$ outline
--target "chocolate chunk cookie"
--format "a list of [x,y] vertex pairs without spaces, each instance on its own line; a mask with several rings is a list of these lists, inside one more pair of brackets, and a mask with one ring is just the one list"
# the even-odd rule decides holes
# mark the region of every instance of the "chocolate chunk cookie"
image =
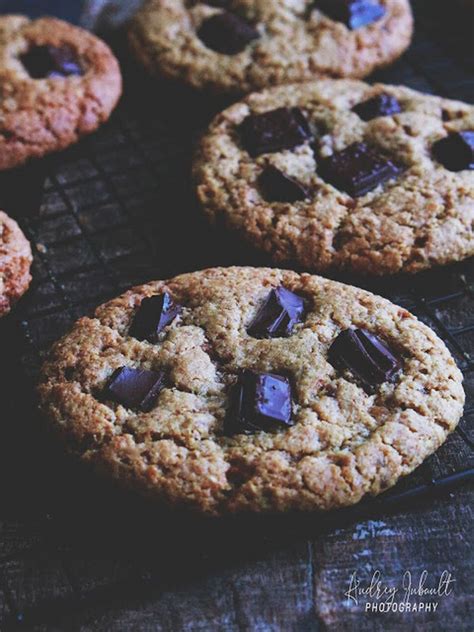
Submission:
[[229,228],[236,229],[254,245],[270,253],[277,262],[295,263],[311,271],[348,271],[376,275],[410,272],[463,259],[474,254],[474,106],[422,94],[407,88],[379,84],[371,86],[359,81],[326,79],[306,84],[283,86],[249,96],[217,116],[202,139],[195,158],[194,175],[200,202],[212,221],[223,219]]
[[389,64],[401,54],[410,43],[413,27],[409,0],[272,0],[195,1],[173,0],[147,0],[131,24],[129,37],[132,50],[137,58],[153,74],[179,80],[199,89],[205,89],[219,93],[240,93],[284,83],[306,81],[319,76],[363,77],[378,67]]
[[51,17],[31,21],[22,16],[8,15],[0,18],[0,169],[6,169],[20,165],[28,160],[65,148],[106,121],[116,104],[121,93],[121,75],[117,61],[105,43],[86,31]]
[[464,397],[461,374],[441,339],[405,310],[363,290],[315,276],[274,269],[218,268],[184,275],[138,287],[96,309],[95,317],[79,319],[72,331],[55,345],[43,369],[39,390],[42,408],[72,453],[123,483],[154,499],[216,515],[242,511],[274,511],[328,509],[355,503],[367,494],[378,494],[415,468],[445,440],[462,415]]
[[2,211],[0,211],[0,317],[8,313],[13,305],[27,290],[31,281],[30,268],[32,261],[32,255],[29,243],[17,223]]

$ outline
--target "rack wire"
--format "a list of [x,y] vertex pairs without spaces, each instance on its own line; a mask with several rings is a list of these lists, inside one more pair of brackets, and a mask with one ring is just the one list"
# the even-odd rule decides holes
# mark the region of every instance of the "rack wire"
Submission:
[[[19,559],[43,560],[51,556],[58,560],[62,581],[33,600],[16,595],[9,573],[0,572],[0,590],[5,596],[5,630],[27,623],[32,625],[90,603],[121,596],[126,591],[142,589],[157,578],[152,565],[143,565],[117,579],[110,570],[100,572],[109,580],[101,584],[95,572],[92,590],[86,591],[67,565],[75,543],[65,540],[63,527],[79,521],[85,506],[94,508],[109,525],[100,506],[107,491],[62,460],[37,428],[33,387],[44,352],[78,317],[91,312],[98,304],[136,284],[207,266],[237,264],[259,265],[270,263],[265,256],[243,245],[230,234],[212,233],[196,207],[189,183],[190,158],[195,137],[223,102],[210,104],[180,88],[154,86],[124,59],[127,93],[109,124],[68,151],[21,170],[0,176],[0,202],[20,223],[35,249],[32,289],[9,318],[1,334],[2,355],[11,368],[4,384],[14,421],[1,450],[0,473],[18,472],[17,454],[9,454],[12,441],[22,445],[28,472],[17,480],[5,502],[15,510],[27,503],[24,532],[16,525],[14,544],[0,545],[0,568],[13,568]],[[342,521],[368,513],[380,514],[408,501],[429,495],[433,498],[474,477],[474,264],[472,260],[415,276],[370,282],[367,287],[410,310],[442,336],[464,374],[467,401],[463,420],[444,446],[415,472],[385,494],[343,514]],[[474,102],[473,52],[459,54],[459,42],[445,27],[441,41],[432,2],[415,1],[418,22],[415,40],[407,54],[391,68],[378,73],[372,79],[405,84],[420,90]],[[31,469],[38,473],[38,482],[31,487]],[[58,485],[58,470],[65,481]]]

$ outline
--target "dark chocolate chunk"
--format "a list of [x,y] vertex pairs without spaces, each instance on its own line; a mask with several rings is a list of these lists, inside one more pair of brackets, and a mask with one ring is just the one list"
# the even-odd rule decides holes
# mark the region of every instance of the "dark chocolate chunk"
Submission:
[[346,192],[353,197],[358,197],[364,195],[379,185],[396,176],[400,173],[400,168],[383,156],[363,143],[354,143],[345,149],[319,162],[318,171],[322,177],[336,188]]
[[401,112],[400,104],[394,96],[388,94],[382,93],[371,98],[354,106],[352,109],[362,120],[369,121],[375,118],[392,115]]
[[316,0],[316,6],[329,16],[332,19],[344,23],[351,31],[373,23],[379,20],[385,15],[386,11],[385,7],[371,0]]
[[337,368],[350,370],[363,385],[371,387],[392,380],[397,372],[401,367],[401,362],[389,348],[386,344],[381,341],[377,336],[363,329],[347,329],[340,333],[330,347],[328,355],[330,362]]
[[76,76],[84,75],[83,70],[75,52],[70,46],[64,45],[60,47],[48,46],[36,46],[32,47],[24,54],[20,58],[22,63],[32,78],[37,79]]
[[228,434],[249,434],[263,430],[267,431],[283,426],[290,426],[294,424],[291,419],[292,411],[292,402],[291,387],[288,379],[278,375],[263,373],[256,373],[246,370],[241,373],[231,395],[231,405],[226,419],[225,430]]
[[198,35],[207,47],[215,51],[223,54],[232,55],[242,52],[248,45],[252,41],[260,37],[258,30],[252,25],[239,16],[229,12],[224,12],[213,15],[203,22],[198,31]]
[[308,197],[308,191],[302,184],[295,179],[285,174],[275,167],[270,164],[261,174],[259,180],[264,196],[267,201],[287,202],[294,202],[303,200]]
[[305,309],[305,302],[303,298],[281,286],[275,289],[272,289],[252,322],[247,329],[249,335],[259,338],[265,338],[286,337],[291,335],[295,325],[303,321]]
[[433,153],[436,159],[447,169],[455,172],[463,170],[470,170],[474,169],[474,130],[469,130],[450,134],[434,143],[433,148]]
[[164,386],[164,373],[151,370],[128,368],[130,367],[122,367],[115,371],[109,383],[106,391],[106,395],[118,403],[128,408],[136,408],[144,412],[147,412],[152,409],[160,392]]
[[313,137],[304,113],[297,107],[288,108],[282,107],[262,114],[250,115],[240,125],[239,130],[244,148],[253,156],[270,152],[275,152],[286,149],[292,149]]
[[165,327],[171,323],[182,310],[182,306],[175,303],[170,295],[166,291],[162,294],[156,295],[149,297],[143,299],[130,327],[129,334],[139,340],[147,340],[152,343],[156,342],[158,338],[158,334],[162,332]]

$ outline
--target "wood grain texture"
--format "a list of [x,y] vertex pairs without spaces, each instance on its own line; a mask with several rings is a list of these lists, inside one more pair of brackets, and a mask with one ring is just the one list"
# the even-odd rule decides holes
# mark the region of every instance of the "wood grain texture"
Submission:
[[[274,529],[265,537],[260,526],[240,525],[238,529],[227,524],[221,531],[222,542],[216,536],[205,538],[201,529],[190,523],[174,527],[175,539],[161,520],[153,521],[148,515],[147,526],[141,529],[145,515],[137,510],[134,515],[139,523],[133,528],[130,521],[115,525],[115,535],[107,539],[105,529],[100,528],[93,542],[85,529],[64,555],[64,569],[54,555],[26,555],[21,560],[0,565],[0,576],[11,592],[14,610],[22,613],[24,623],[41,622],[44,630],[161,630],[168,632],[187,630],[235,631],[246,630],[272,630],[318,631],[322,630],[413,631],[423,630],[469,632],[472,619],[472,512],[473,492],[464,489],[454,497],[426,503],[394,515],[382,515],[343,526],[306,524],[295,519],[284,524],[266,523]],[[447,569],[453,572],[456,581],[454,594],[441,600],[437,614],[365,614],[360,606],[349,605],[345,595],[351,574],[356,571],[363,582],[378,568],[385,583],[399,585],[404,572],[409,569],[416,578],[425,568],[434,579]],[[14,617],[6,615],[7,630],[14,625]],[[103,515],[96,517],[104,527]],[[65,532],[71,537],[71,525]],[[135,539],[141,534],[141,544]]]

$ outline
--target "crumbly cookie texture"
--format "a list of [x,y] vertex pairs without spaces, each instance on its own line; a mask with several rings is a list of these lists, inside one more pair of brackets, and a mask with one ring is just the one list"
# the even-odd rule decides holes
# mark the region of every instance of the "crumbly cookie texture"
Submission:
[[[131,48],[137,58],[153,74],[179,80],[196,88],[223,93],[243,93],[283,83],[307,81],[319,76],[364,77],[378,67],[389,64],[409,46],[413,30],[413,20],[408,0],[381,0],[386,14],[373,23],[351,31],[344,23],[333,20],[313,3],[306,0],[237,0],[226,3],[187,2],[183,0],[148,0],[131,23],[129,37]],[[225,54],[212,49],[199,38],[200,28],[209,18],[229,10],[249,21],[260,37],[251,40],[243,50],[234,54]]]
[[[421,94],[408,88],[380,84],[372,85],[353,80],[322,80],[305,84],[284,86],[253,94],[218,115],[201,141],[195,158],[194,174],[199,200],[212,221],[223,220],[228,227],[236,229],[254,245],[271,254],[276,262],[294,263],[312,271],[348,271],[376,275],[411,272],[463,259],[474,254],[474,170],[450,171],[436,159],[433,144],[451,133],[474,129],[474,107],[464,103]],[[356,143],[363,142],[400,167],[399,174],[361,196],[353,197],[321,175],[324,159]],[[306,117],[315,137],[293,148],[251,156],[243,144],[240,124],[251,115],[294,106],[299,107]],[[271,165],[304,186],[308,193],[305,199],[292,202],[269,201],[261,186],[261,173]],[[351,108],[381,94],[393,96],[400,106],[400,112],[365,121]]]
[[32,255],[30,245],[17,223],[2,211],[0,211],[0,317],[9,312],[14,303],[25,293],[29,286],[31,280],[30,269],[32,261]]
[[[105,43],[86,31],[54,18],[43,18],[32,21],[25,17],[16,15],[0,16],[0,169],[6,169],[20,165],[29,159],[41,157],[51,152],[63,149],[94,130],[109,117],[121,94],[121,75],[117,60]],[[47,64],[47,48],[55,51],[70,72],[76,62],[81,68],[81,74],[66,76],[31,76],[24,62],[26,58],[38,69]]]
[[[367,494],[379,494],[416,467],[443,442],[459,421],[464,401],[461,374],[441,339],[404,309],[365,291],[316,276],[275,269],[215,268],[137,287],[98,308],[93,318],[80,318],[71,332],[56,344],[43,368],[39,391],[42,408],[71,451],[121,482],[155,499],[216,515],[242,511],[263,512],[326,509],[354,504]],[[272,431],[227,435],[224,424],[231,389],[242,369],[288,376],[292,384],[292,426]],[[328,349],[342,330],[361,327],[380,337],[401,359],[401,370],[394,381],[382,383],[369,393],[349,374],[336,370],[328,360]],[[287,338],[257,339],[246,332],[272,288],[283,287],[306,298],[307,314]],[[116,370],[124,366],[165,372],[167,383],[149,413],[130,409],[106,399],[107,386]],[[166,291],[183,306],[181,313],[163,330],[154,344],[131,337],[128,332],[143,298]]]

